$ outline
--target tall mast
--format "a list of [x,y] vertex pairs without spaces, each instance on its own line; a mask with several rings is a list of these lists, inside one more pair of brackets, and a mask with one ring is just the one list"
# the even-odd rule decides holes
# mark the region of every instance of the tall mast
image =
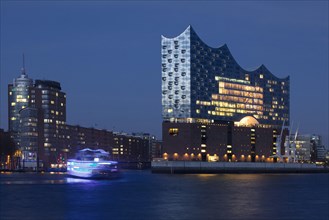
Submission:
[[25,64],[25,56],[23,51],[22,57],[23,65],[21,69],[21,71],[22,75],[26,75]]

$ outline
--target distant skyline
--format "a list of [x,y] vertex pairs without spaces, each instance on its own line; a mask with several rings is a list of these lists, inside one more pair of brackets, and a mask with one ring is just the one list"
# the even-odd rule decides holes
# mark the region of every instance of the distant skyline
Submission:
[[243,69],[252,70],[263,64],[275,75],[281,78],[290,75],[290,119],[294,124],[293,133],[299,123],[300,134],[314,133],[323,136],[323,143],[328,146],[328,1],[217,1],[168,1],[153,2],[117,1],[1,1],[1,30],[0,41],[1,50],[0,124],[0,128],[8,129],[7,85],[20,75],[22,64],[22,53],[25,52],[25,67],[30,78],[60,81],[62,89],[67,95],[67,123],[96,128],[128,132],[147,132],[155,135],[161,140],[161,35],[169,37],[176,36],[185,30],[187,26],[191,25],[204,42],[212,47],[218,47],[226,43],[237,61]]

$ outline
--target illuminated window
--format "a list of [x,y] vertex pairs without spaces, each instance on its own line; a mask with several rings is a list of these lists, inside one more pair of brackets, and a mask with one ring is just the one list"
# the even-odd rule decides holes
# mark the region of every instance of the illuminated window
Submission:
[[44,123],[52,123],[52,119],[44,119]]
[[179,132],[178,128],[169,128],[169,134],[173,136],[177,136],[178,134],[178,130]]
[[261,79],[263,79],[263,74],[260,74],[259,77]]

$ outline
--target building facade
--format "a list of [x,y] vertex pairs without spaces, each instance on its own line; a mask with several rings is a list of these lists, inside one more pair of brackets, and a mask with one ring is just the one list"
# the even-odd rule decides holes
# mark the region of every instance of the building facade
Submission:
[[[65,167],[67,159],[74,157],[76,152],[85,148],[98,149],[102,149],[111,153],[113,159],[123,162],[150,162],[151,158],[158,157],[161,152],[161,143],[156,140],[155,136],[145,133],[132,134],[116,133],[103,129],[90,128],[66,124],[66,93],[62,91],[60,83],[55,81],[47,80],[31,80],[26,73],[23,67],[21,75],[8,85],[8,107],[9,133],[13,143],[12,150],[16,152],[11,152],[9,156],[14,155],[15,159],[10,159],[10,169],[35,169],[40,168],[44,169]],[[5,154],[1,155],[1,161],[6,161],[8,165],[6,150],[4,150]],[[1,131],[0,138],[3,136]]]
[[20,145],[19,131],[20,127],[20,111],[25,108],[28,107],[29,103],[30,93],[30,89],[33,85],[33,80],[29,78],[27,74],[26,73],[24,68],[22,68],[21,75],[13,80],[13,84],[9,84],[8,87],[8,121],[9,131],[14,141],[14,142],[18,149]]
[[130,162],[134,163],[143,162],[149,162],[153,156],[152,151],[153,147],[159,147],[153,151],[157,154],[162,146],[157,143],[155,136],[144,133],[139,133],[131,134],[109,131],[104,129],[88,128],[79,126],[67,125],[65,130],[66,137],[66,141],[63,148],[68,149],[68,153],[64,157],[74,157],[75,153],[80,150],[86,148],[95,149],[102,149],[110,153],[112,159],[121,162]]
[[30,102],[30,106],[34,108],[38,109],[39,113],[41,116],[41,126],[39,126],[40,140],[42,144],[41,148],[42,148],[44,157],[43,158],[44,162],[49,163],[56,163],[61,157],[61,152],[67,148],[64,148],[65,137],[64,130],[66,122],[66,95],[61,89],[60,83],[55,81],[45,80],[35,80],[34,86],[31,89]]
[[11,168],[15,167],[15,163],[17,162],[17,158],[15,158],[15,145],[12,138],[11,137],[9,132],[7,130],[7,132],[2,129],[0,129],[0,169],[13,169]]
[[208,47],[198,36],[190,25],[183,33],[176,37],[170,38],[162,36],[161,44],[162,74],[162,90],[163,142],[164,156],[170,159],[181,158],[212,160],[247,161],[249,156],[251,161],[259,161],[269,159],[280,151],[284,154],[283,141],[276,143],[281,135],[288,135],[287,129],[281,132],[283,126],[289,126],[290,84],[290,77],[282,78],[276,77],[263,65],[252,71],[247,71],[239,66],[226,45],[216,48]]
[[22,72],[18,78],[14,79],[13,84],[8,84],[8,108],[9,132],[15,143],[15,147],[20,153],[20,159],[19,168],[34,168],[38,166],[39,160],[43,162],[39,165],[54,163],[58,160],[59,154],[62,150],[65,137],[63,133],[66,120],[66,97],[65,93],[61,91],[60,83],[54,81],[44,80],[37,80],[34,82],[27,75],[23,67]]
[[41,140],[42,134],[39,130],[43,128],[42,117],[40,113],[37,108],[31,107],[27,107],[20,110],[19,115],[20,124],[19,129],[19,134],[20,144],[19,148],[22,154],[22,167],[29,166],[36,167],[39,160],[39,156],[43,154],[43,148]]
[[320,135],[312,134],[298,134],[295,141],[296,145],[296,159],[300,162],[309,162],[324,161],[325,159],[326,154],[327,150],[322,143],[321,137]]
[[289,125],[289,77],[281,79],[275,76],[263,65],[252,71],[248,71],[241,68],[234,59],[226,45],[216,48],[209,47],[199,38],[190,25],[183,33],[178,36],[173,38],[169,38],[162,36],[162,113],[164,121],[192,118],[198,120],[240,121],[244,116],[252,116],[258,120],[260,124],[281,125],[285,121],[286,125]]

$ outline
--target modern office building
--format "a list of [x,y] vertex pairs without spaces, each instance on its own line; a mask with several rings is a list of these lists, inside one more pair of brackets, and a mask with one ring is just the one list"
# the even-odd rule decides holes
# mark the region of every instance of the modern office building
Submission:
[[309,162],[324,161],[325,159],[326,151],[327,151],[323,144],[322,143],[321,137],[320,135],[310,134],[302,134],[298,135],[295,142],[296,142],[296,159],[300,162]]
[[32,79],[28,78],[28,76],[25,71],[25,68],[22,68],[21,73],[21,75],[13,80],[13,84],[9,84],[8,87],[8,121],[9,131],[14,141],[15,145],[19,148],[20,144],[19,134],[20,118],[20,111],[25,108],[28,107],[29,103],[30,93],[30,89],[33,85],[33,83]]
[[[289,126],[289,92],[290,82],[289,77],[279,78],[275,76],[263,65],[251,72],[240,67],[231,54],[226,44],[218,48],[213,48],[205,44],[198,36],[190,25],[183,33],[176,37],[170,38],[162,36],[161,52],[162,60],[162,105],[163,127],[163,144],[164,152],[169,159],[181,158],[198,159],[198,154],[201,160],[222,160],[235,161],[250,157],[252,161],[263,160],[277,154],[278,145],[277,141],[281,133],[281,125]],[[283,130],[282,136],[287,135],[287,130]],[[281,141],[281,152],[283,153],[283,141]]]
[[43,164],[54,163],[58,160],[59,152],[62,150],[65,136],[62,132],[66,121],[66,97],[65,93],[61,91],[60,83],[54,81],[44,80],[37,80],[33,84],[33,80],[29,78],[25,71],[23,67],[21,74],[18,78],[14,79],[13,84],[8,84],[8,108],[9,132],[15,143],[15,147],[20,153],[20,168],[35,168],[39,159]]
[[38,109],[39,113],[41,117],[42,126],[39,126],[40,142],[44,145],[40,147],[43,149],[44,159],[45,163],[55,163],[60,159],[62,151],[66,149],[62,147],[65,141],[64,129],[66,122],[66,95],[61,89],[60,83],[55,81],[45,80],[35,80],[34,86],[31,89],[30,102],[30,106],[34,108]]

